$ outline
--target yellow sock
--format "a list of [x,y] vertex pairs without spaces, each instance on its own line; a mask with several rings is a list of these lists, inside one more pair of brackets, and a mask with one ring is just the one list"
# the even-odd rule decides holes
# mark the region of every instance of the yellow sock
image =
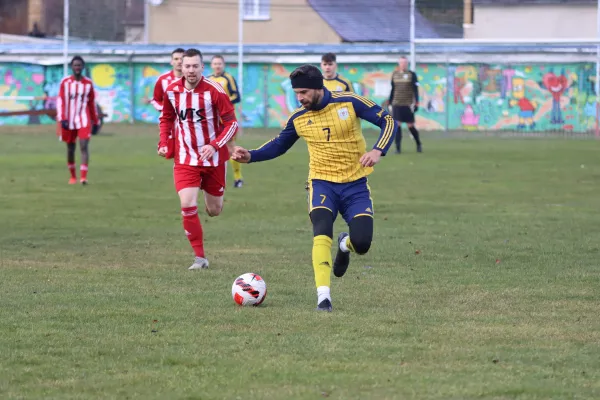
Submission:
[[330,287],[331,278],[332,260],[331,252],[332,242],[332,238],[324,235],[320,235],[313,238],[312,258],[316,287],[321,287],[323,286]]
[[345,242],[347,249],[354,253],[355,251],[350,240],[350,236],[348,236],[347,238],[346,236]]
[[242,180],[241,168],[241,164],[238,162],[234,160],[230,160],[230,162],[234,172],[234,180]]

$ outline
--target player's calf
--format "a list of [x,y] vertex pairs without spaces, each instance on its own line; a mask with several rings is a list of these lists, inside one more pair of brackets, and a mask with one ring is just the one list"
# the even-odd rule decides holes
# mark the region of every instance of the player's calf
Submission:
[[327,209],[319,208],[314,210],[310,213],[310,217],[313,224],[313,232],[314,236],[313,241],[312,260],[315,277],[315,282],[317,289],[317,311],[332,311],[330,288],[330,277],[332,265],[331,254],[331,250],[333,230],[333,213]]
[[358,216],[352,219],[349,224],[350,229],[350,233],[342,232],[338,238],[338,249],[333,267],[333,272],[336,277],[342,277],[346,272],[348,268],[350,260],[350,251],[363,256],[369,251],[371,245],[373,234],[373,217],[365,215],[363,216]]

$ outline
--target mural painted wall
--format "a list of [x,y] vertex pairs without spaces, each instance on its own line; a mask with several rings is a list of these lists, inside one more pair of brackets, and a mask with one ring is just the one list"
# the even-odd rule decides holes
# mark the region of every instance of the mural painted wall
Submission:
[[[267,74],[269,68],[265,65],[253,64],[245,65],[244,72],[244,94],[241,104],[236,105],[237,115],[241,117],[243,127],[259,127],[264,126],[266,109],[265,102],[266,94],[265,81]],[[136,121],[142,121],[152,123],[158,123],[159,114],[148,101],[152,97],[155,84],[158,76],[169,70],[170,66],[159,64],[135,64],[134,69],[135,112],[134,115]],[[227,66],[227,71],[237,79],[238,68],[236,64]],[[211,71],[207,64],[204,74],[206,76],[210,75]]]
[[[417,126],[423,130],[455,130],[476,132],[489,130],[552,131],[586,132],[594,130],[596,118],[595,69],[592,63],[574,63],[545,65],[501,65],[471,64],[465,65],[417,64],[417,72],[420,83],[421,106],[417,116]],[[105,122],[141,121],[154,124],[158,122],[158,114],[148,102],[157,77],[170,68],[165,64],[104,64],[88,64],[86,73],[94,81],[98,95],[98,102],[107,116]],[[298,65],[288,64],[245,64],[244,69],[244,96],[237,108],[244,127],[281,127],[298,104],[289,81],[289,74]],[[27,100],[0,100],[0,125],[53,123],[52,117],[41,113],[34,115],[14,115],[27,110],[53,110],[63,66],[44,66],[16,63],[0,64],[0,96],[32,96]],[[357,64],[341,66],[340,73],[352,81],[356,92],[371,98],[380,104],[389,96],[389,80],[395,64]],[[237,77],[237,65],[228,65],[227,70]],[[204,74],[211,74],[208,66]]]

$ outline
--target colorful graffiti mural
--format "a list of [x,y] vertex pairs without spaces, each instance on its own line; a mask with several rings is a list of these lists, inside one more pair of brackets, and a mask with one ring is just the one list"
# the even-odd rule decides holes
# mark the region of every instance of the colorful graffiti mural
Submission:
[[[421,105],[416,124],[423,130],[456,130],[477,132],[490,130],[557,131],[589,132],[595,129],[596,115],[595,70],[592,63],[568,63],[545,65],[417,64],[417,72],[420,83]],[[86,73],[94,81],[98,95],[98,102],[106,115],[105,122],[139,121],[157,124],[159,115],[148,102],[157,77],[170,68],[168,64],[146,64],[104,63],[88,65]],[[238,110],[243,127],[281,127],[298,104],[289,81],[289,74],[298,65],[288,64],[245,64],[244,69],[244,94]],[[33,100],[0,100],[0,114],[18,111],[53,109],[63,67],[10,63],[0,65],[0,96],[31,96]],[[388,97],[394,64],[356,64],[342,66],[339,72],[352,81],[355,91],[381,103]],[[52,118],[42,114],[30,115],[17,115],[0,118],[0,124],[29,124],[52,123]],[[229,72],[237,77],[237,64],[228,66]],[[208,65],[204,74],[210,74]]]

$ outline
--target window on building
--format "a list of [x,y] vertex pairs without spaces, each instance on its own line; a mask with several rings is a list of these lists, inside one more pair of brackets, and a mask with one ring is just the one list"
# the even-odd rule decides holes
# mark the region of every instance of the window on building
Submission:
[[265,20],[270,19],[270,0],[244,0],[244,20]]

